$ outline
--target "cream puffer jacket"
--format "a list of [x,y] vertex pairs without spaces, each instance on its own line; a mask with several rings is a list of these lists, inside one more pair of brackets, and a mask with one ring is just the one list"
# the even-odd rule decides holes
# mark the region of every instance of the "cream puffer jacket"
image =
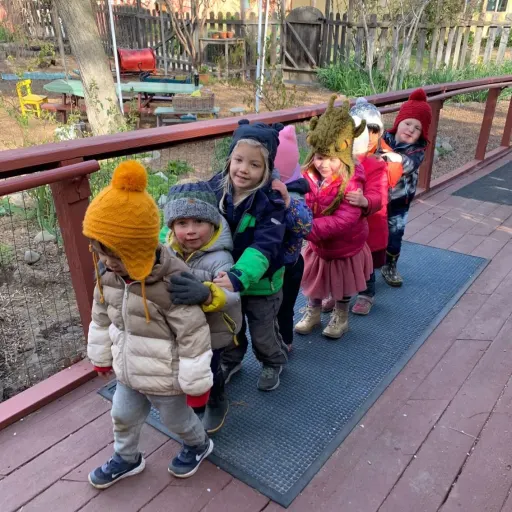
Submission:
[[127,283],[120,277],[108,270],[100,277],[105,303],[100,302],[99,286],[95,288],[91,322],[88,337],[88,356],[95,367],[113,367],[118,381],[142,393],[166,396],[184,394],[198,396],[208,391],[213,383],[210,363],[212,354],[209,328],[204,314],[199,306],[180,306],[172,304],[167,288],[170,275],[188,270],[187,266],[166,248],[160,245],[157,252],[157,261],[150,276],[145,280],[146,298],[151,322],[146,321],[140,281]]

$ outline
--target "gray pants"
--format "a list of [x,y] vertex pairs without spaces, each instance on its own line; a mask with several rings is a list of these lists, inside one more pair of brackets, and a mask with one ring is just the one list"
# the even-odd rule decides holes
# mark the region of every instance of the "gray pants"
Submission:
[[246,333],[248,323],[253,351],[258,361],[267,366],[276,367],[286,364],[288,358],[287,351],[279,331],[277,317],[282,300],[282,290],[270,296],[242,296],[242,307],[243,321],[241,329],[237,336],[238,346],[233,343],[224,350],[222,357],[222,364],[231,367],[242,362],[248,347],[248,339]]
[[204,428],[199,418],[187,404],[185,395],[169,396],[146,395],[130,388],[118,382],[114,396],[111,413],[113,422],[114,438],[114,451],[127,462],[135,462],[140,454],[138,449],[141,430],[152,405],[159,410],[161,421],[168,429],[179,436],[189,447],[204,444],[206,438]]

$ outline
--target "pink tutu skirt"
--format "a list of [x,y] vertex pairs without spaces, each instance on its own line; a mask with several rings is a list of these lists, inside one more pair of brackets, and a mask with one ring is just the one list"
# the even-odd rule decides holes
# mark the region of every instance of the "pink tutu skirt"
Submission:
[[372,254],[366,242],[363,249],[354,256],[341,259],[325,260],[314,253],[309,244],[303,250],[305,268],[301,284],[303,293],[307,297],[311,299],[325,299],[331,297],[336,300],[341,300],[345,297],[353,296],[367,288],[366,282],[370,277],[373,270]]

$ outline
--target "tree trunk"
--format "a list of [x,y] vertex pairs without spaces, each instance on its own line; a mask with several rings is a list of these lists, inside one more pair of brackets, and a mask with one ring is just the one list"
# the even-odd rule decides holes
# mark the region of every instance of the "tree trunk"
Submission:
[[73,55],[77,61],[84,89],[86,110],[89,122],[94,135],[100,135],[117,132],[125,128],[126,124],[118,102],[115,85],[109,62],[104,50],[94,17],[90,0],[54,0],[67,32]]

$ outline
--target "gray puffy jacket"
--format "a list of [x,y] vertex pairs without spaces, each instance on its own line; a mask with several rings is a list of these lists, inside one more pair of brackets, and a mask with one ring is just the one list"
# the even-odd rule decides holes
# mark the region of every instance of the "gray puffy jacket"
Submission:
[[[187,264],[194,276],[203,282],[211,282],[222,271],[229,271],[234,263],[231,253],[233,246],[232,238],[229,226],[223,217],[222,223],[216,231],[212,239],[207,245],[193,253],[185,260],[178,243],[171,237],[170,244],[170,249]],[[239,293],[233,292],[223,289],[226,297],[226,303],[222,309],[216,312],[205,312],[207,321],[210,327],[212,349],[224,348],[234,341],[235,336],[240,330],[242,323],[241,301]]]

